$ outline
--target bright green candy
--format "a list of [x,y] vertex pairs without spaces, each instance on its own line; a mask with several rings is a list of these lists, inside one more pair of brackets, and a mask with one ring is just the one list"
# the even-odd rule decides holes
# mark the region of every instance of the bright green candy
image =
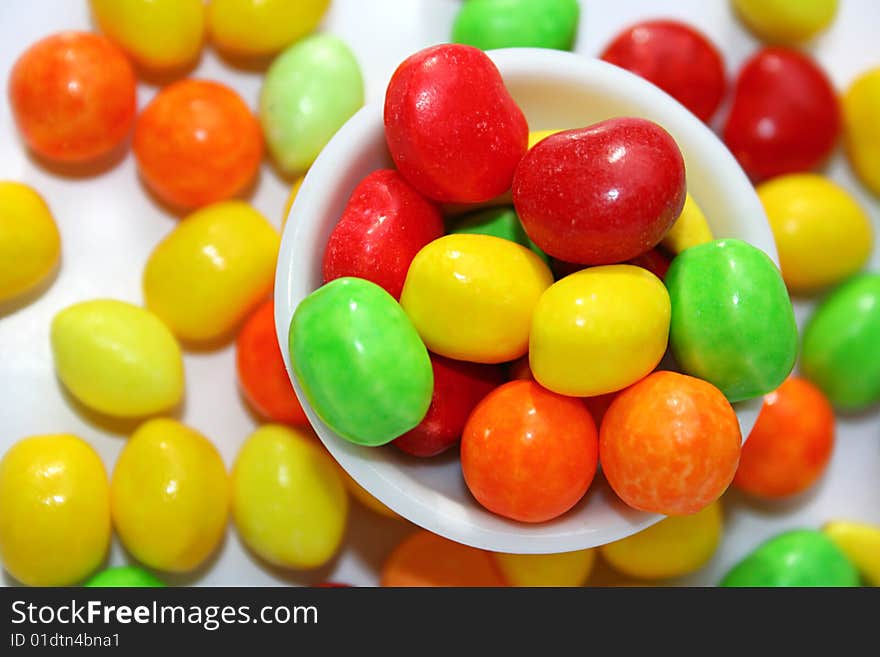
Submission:
[[372,446],[383,445],[418,425],[428,411],[433,391],[433,373],[427,350],[410,320],[392,296],[374,283],[361,279],[348,277],[334,280],[315,291],[299,304],[290,323],[289,348],[294,371],[312,408],[332,430],[353,443]]
[[812,530],[796,530],[784,533],[764,543],[730,570],[720,584],[724,587],[852,587],[860,585],[858,572],[841,550],[823,532]]
[[775,390],[791,372],[797,356],[798,334],[791,302],[779,270],[764,252],[740,240],[722,239],[691,247],[675,257],[665,279],[672,306],[670,341],[674,357],[684,372],[714,384],[733,402],[754,398]]
[[868,273],[855,276],[835,290],[817,309],[805,327],[801,365],[802,373],[822,389],[834,406],[842,410],[859,410],[880,401],[880,273]]
[[136,566],[121,566],[106,569],[91,577],[83,586],[88,587],[138,587],[142,588],[165,587],[164,583],[152,574],[144,569]]
[[495,207],[479,211],[468,215],[454,225],[449,233],[458,233],[481,234],[493,236],[517,243],[530,249],[542,258],[546,262],[550,263],[547,255],[528,237],[514,209],[509,207]]
[[577,0],[466,0],[460,9],[453,27],[453,42],[477,47],[486,50],[511,47],[534,47],[567,50],[572,48],[578,26],[579,8]]
[[300,173],[309,167],[323,148],[337,131],[364,103],[364,86],[359,66],[350,49],[337,37],[327,34],[317,34],[297,42],[274,60],[265,77],[260,99],[260,118],[268,147],[281,168],[288,174]]

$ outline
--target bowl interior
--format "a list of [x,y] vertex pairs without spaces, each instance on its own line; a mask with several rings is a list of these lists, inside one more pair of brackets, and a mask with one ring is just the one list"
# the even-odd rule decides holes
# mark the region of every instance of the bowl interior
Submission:
[[[284,358],[295,389],[319,437],[346,471],[366,490],[402,516],[431,531],[463,543],[490,550],[523,553],[561,552],[596,546],[628,536],[658,521],[662,516],[634,511],[619,501],[599,474],[587,495],[575,508],[554,521],[533,525],[506,520],[483,509],[470,495],[461,476],[457,450],[431,459],[411,458],[390,446],[382,448],[359,447],[335,435],[310,409],[290,366],[287,344],[288,325],[298,302],[321,285],[321,265],[325,244],[356,184],[374,169],[393,166],[385,146],[381,102],[366,106],[341,129],[314,163],[296,199],[283,235],[275,287],[276,326]],[[716,237],[737,237],[760,247],[778,262],[773,239],[760,203],[748,179],[719,139],[700,121],[662,91],[626,71],[592,58],[550,50],[508,49],[489,53],[501,72],[510,91],[526,115],[531,130],[579,128],[614,116],[639,116],[653,120],[668,130],[680,145],[686,164],[688,189],[706,215]],[[760,407],[760,399],[735,405],[744,436],[750,431]]]

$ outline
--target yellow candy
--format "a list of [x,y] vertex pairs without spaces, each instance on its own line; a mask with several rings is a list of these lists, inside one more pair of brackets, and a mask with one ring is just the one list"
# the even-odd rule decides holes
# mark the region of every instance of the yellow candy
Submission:
[[528,148],[530,149],[534,146],[539,142],[548,137],[561,131],[557,129],[555,130],[550,130],[534,131],[529,133],[528,140]]
[[579,587],[586,583],[595,562],[595,551],[591,549],[555,554],[520,554],[494,553],[493,556],[506,581],[512,586],[519,587]]
[[266,425],[254,432],[242,446],[233,469],[233,513],[238,532],[247,546],[266,561],[279,566],[293,568],[316,568],[330,560],[338,549],[344,533],[348,509],[348,499],[335,462],[305,432],[280,425]]
[[438,239],[423,247],[412,261],[401,296],[401,305],[412,321],[430,351],[450,358],[485,363],[505,362],[522,356],[527,351],[529,330],[535,305],[541,295],[553,282],[552,275],[546,264],[532,251],[511,241],[485,235],[469,234],[453,234]]
[[154,250],[150,256],[144,272],[143,283],[146,306],[158,315],[180,339],[196,342],[206,342],[227,337],[255,306],[267,296],[272,288],[279,244],[279,234],[261,214],[243,202],[231,201],[214,204],[196,211],[183,220]]
[[181,68],[193,62],[198,56],[202,47],[205,25],[203,0],[90,0],[93,15],[101,31],[120,46],[134,61],[145,68],[155,70]]
[[792,44],[805,41],[827,28],[834,20],[838,5],[837,0],[733,0],[733,4],[739,16],[754,34],[767,42]]
[[14,182],[0,181],[0,302],[10,299],[35,287],[49,275],[58,263],[60,252],[60,239],[58,231],[49,209],[39,194],[26,185]]
[[289,193],[281,219],[281,227],[284,228],[289,215],[300,189],[305,178],[305,174],[302,174],[293,184]]
[[346,472],[338,465],[339,472],[348,491],[360,504],[374,512],[387,517],[400,520],[400,516],[369,493],[363,488]]
[[108,415],[119,417],[141,417],[166,410],[180,403],[184,389],[183,363],[179,345],[167,327],[152,313],[138,306],[115,300],[94,300],[75,304],[59,312],[53,319],[50,331],[50,340],[57,374],[72,395],[87,407]]
[[849,88],[842,98],[844,125],[844,136],[847,154],[851,165],[862,181],[874,194],[880,196],[880,120],[880,66],[861,75]]
[[232,54],[246,57],[269,55],[280,51],[290,44],[315,30],[330,4],[330,0],[212,0],[208,8],[208,25],[212,40],[219,48]]
[[688,192],[682,212],[676,221],[661,241],[661,245],[672,253],[677,254],[690,247],[712,241],[714,238],[704,214]]
[[628,576],[650,580],[676,577],[692,573],[706,564],[713,555],[720,541],[723,522],[720,502],[715,502],[694,515],[669,517],[638,533],[600,548],[603,558],[617,570]]
[[189,572],[204,562],[218,546],[224,533],[229,509],[229,479],[220,455],[212,443],[198,432],[174,420],[159,418],[144,423],[133,433],[119,455],[111,480],[111,507],[114,526],[123,545],[137,560],[150,567],[171,572]]
[[767,214],[779,253],[782,275],[790,290],[796,292],[810,292],[840,282],[863,267],[870,255],[872,244],[872,230],[870,218],[848,192],[830,180],[819,175],[806,173],[780,176],[758,186],[757,192]]
[[666,350],[671,312],[669,296],[662,282],[645,269],[629,265],[611,265],[590,268],[570,275],[557,282],[542,295],[534,311],[529,347],[529,362],[534,377],[543,386],[558,393],[574,396],[594,396],[620,390],[649,374],[660,361]]
[[833,521],[826,524],[822,530],[844,553],[858,570],[866,582],[872,586],[880,586],[880,527],[849,521]]
[[23,584],[35,586],[67,586],[81,581],[100,566],[109,546],[111,531],[109,493],[106,472],[99,456],[87,443],[75,436],[67,434],[28,437],[13,445],[0,461],[0,558],[5,569]]

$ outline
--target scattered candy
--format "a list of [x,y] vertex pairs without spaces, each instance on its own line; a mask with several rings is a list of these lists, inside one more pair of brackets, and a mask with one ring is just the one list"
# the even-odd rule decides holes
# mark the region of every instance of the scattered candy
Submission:
[[369,493],[363,488],[340,466],[338,470],[348,491],[361,505],[374,512],[389,518],[396,519],[400,519],[400,516]]
[[529,248],[547,263],[548,257],[531,240],[526,233],[514,209],[506,206],[487,208],[467,215],[456,221],[449,232],[453,234],[479,234],[488,235],[508,240]]
[[880,586],[880,527],[849,521],[840,520],[827,523],[822,530],[848,558],[859,571],[868,584],[875,587]]
[[854,170],[863,182],[875,195],[880,196],[880,123],[875,119],[880,113],[880,67],[876,67],[863,74],[852,83],[842,98],[845,146],[849,160]]
[[208,26],[212,41],[219,49],[234,55],[248,57],[272,55],[315,30],[330,5],[330,0],[212,0],[207,8]]
[[344,533],[348,510],[348,497],[335,463],[307,434],[279,425],[265,425],[256,430],[241,447],[232,472],[232,507],[235,524],[244,543],[259,556],[274,565],[289,568],[316,568],[330,560],[339,547]]
[[280,238],[273,226],[257,211],[243,202],[227,201],[200,209],[181,221],[153,250],[146,264],[143,276],[143,287],[146,306],[158,315],[180,339],[193,342],[206,342],[226,337],[272,289]]
[[810,0],[806,3],[802,0],[733,0],[733,4],[739,16],[750,30],[758,37],[768,42],[795,43],[806,41],[825,29],[833,22],[837,12],[838,0]]
[[149,187],[162,201],[178,208],[193,209],[236,196],[255,178],[262,157],[263,145],[259,124],[241,97],[232,89],[222,84],[206,80],[186,79],[164,87],[139,115],[135,129],[133,146],[140,174]]
[[673,254],[677,254],[690,247],[712,241],[714,238],[705,216],[691,195],[687,193],[685,202],[681,213],[661,241],[660,245]]
[[161,418],[144,422],[129,438],[118,457],[111,480],[111,508],[114,527],[123,545],[137,560],[152,568],[170,572],[189,572],[202,564],[217,548],[224,534],[229,508],[229,479],[223,461],[213,444],[198,432],[174,420]]
[[502,587],[507,585],[493,562],[490,553],[457,543],[423,530],[418,530],[398,545],[383,565],[381,576],[381,587]]
[[578,0],[470,0],[463,3],[455,19],[452,32],[452,41],[486,50],[515,47],[529,47],[571,50],[576,36],[579,14]]
[[385,133],[390,152],[399,171],[422,194],[437,201],[457,203],[477,203],[487,201],[509,189],[516,167],[527,148],[528,128],[524,115],[507,90],[496,66],[482,51],[469,46],[445,44],[425,49],[406,59],[395,72],[386,91],[384,114]]
[[417,254],[410,267],[401,297],[401,304],[427,346],[433,352],[450,358],[485,363],[500,363],[520,357],[527,351],[533,311],[541,295],[553,282],[552,274],[545,263],[533,251],[509,241],[486,235],[458,234],[445,236],[430,243]]
[[648,374],[657,366],[666,351],[670,317],[670,299],[663,282],[644,269],[630,265],[608,265],[587,269],[567,276],[550,287],[540,298],[534,310],[529,343],[529,361],[533,375],[540,384],[557,393],[574,396],[593,396],[614,392],[634,383]]
[[195,62],[199,56],[203,42],[205,23],[205,6],[202,0],[90,0],[92,13],[100,30],[119,46],[139,65],[149,70],[179,70]]
[[787,173],[809,170],[822,164],[830,154],[837,140],[841,121],[836,94],[827,76],[808,56],[797,51],[783,48],[766,48],[753,55],[743,66],[736,82],[733,101],[723,132],[723,140],[749,176],[756,181]]
[[618,118],[601,122],[586,128],[558,133],[547,138],[528,151],[517,168],[513,185],[514,205],[529,237],[547,254],[569,262],[587,264],[612,264],[630,259],[654,247],[682,212],[686,191],[684,163],[680,151],[671,136],[658,125],[644,119]]
[[461,465],[466,484],[479,503],[496,514],[524,522],[544,522],[565,513],[583,497],[592,482],[597,467],[598,447],[596,427],[589,412],[581,401],[550,392],[534,382],[522,380],[509,382],[489,394],[473,411],[464,430],[461,446]]
[[621,33],[609,44],[601,55],[602,59],[632,72],[644,78],[669,94],[704,122],[708,122],[716,112],[726,90],[724,63],[719,52],[707,37],[690,25],[675,20],[651,20],[636,24]]
[[589,577],[595,561],[595,551],[591,549],[555,554],[519,554],[497,553],[491,554],[497,566],[511,587],[579,587],[584,585]]
[[859,411],[880,401],[880,273],[866,273],[854,277],[835,290],[821,303],[805,326],[801,360],[801,369],[805,377],[817,385],[827,396],[836,409],[847,411]]
[[685,373],[702,378],[720,388],[731,402],[754,398],[775,390],[791,372],[797,356],[798,335],[791,302],[779,271],[769,257],[757,248],[739,240],[728,239],[714,241],[689,248],[676,257],[665,279],[672,305],[670,343],[674,357]]
[[260,119],[269,150],[284,173],[291,175],[304,172],[335,133],[364,103],[364,86],[359,66],[350,49],[337,37],[327,34],[318,34],[297,42],[275,59],[265,76],[260,98]]
[[431,402],[433,379],[429,356],[412,323],[390,295],[374,283],[355,278],[341,278],[328,283],[311,294],[298,305],[291,321],[289,336],[289,350],[294,371],[312,408],[327,425],[342,437],[357,444],[375,446],[385,444],[418,425],[424,417]]
[[600,459],[604,473],[611,487],[626,504],[640,510],[668,515],[686,515],[698,512],[719,498],[733,479],[740,456],[741,434],[736,414],[719,390],[706,381],[674,372],[661,371],[651,374],[618,395],[605,414],[600,430]]
[[721,540],[723,524],[721,504],[717,500],[695,514],[669,517],[646,529],[621,540],[600,547],[602,557],[621,573],[638,579],[657,580],[683,576],[699,570],[711,559]]
[[131,66],[122,52],[105,37],[89,33],[68,31],[47,37],[33,45],[18,58],[10,73],[8,89],[13,116],[25,142],[37,155],[52,161],[78,163],[94,160],[110,153],[125,140],[133,124],[136,108],[136,80]]
[[58,264],[60,253],[60,236],[50,210],[41,196],[34,190],[25,184],[9,181],[0,181],[0,302],[11,299],[35,288],[51,274]]
[[842,551],[827,537],[819,531],[809,530],[794,530],[779,535],[765,542],[731,569],[719,584],[723,587],[852,587],[860,585],[858,573]]
[[98,573],[85,582],[83,586],[87,587],[110,588],[120,587],[127,588],[152,588],[165,587],[164,583],[149,571],[137,566],[120,566],[106,569]]
[[184,391],[184,372],[180,347],[172,334],[156,315],[138,306],[115,300],[93,300],[74,304],[57,313],[51,322],[50,339],[56,371],[60,380],[75,398],[87,407],[114,417],[142,417],[170,409],[180,402]]

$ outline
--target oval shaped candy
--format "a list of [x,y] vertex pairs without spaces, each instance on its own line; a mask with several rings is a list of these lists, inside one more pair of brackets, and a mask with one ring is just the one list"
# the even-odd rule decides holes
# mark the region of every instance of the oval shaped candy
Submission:
[[108,568],[96,574],[82,585],[86,587],[101,588],[113,588],[117,587],[130,588],[134,587],[141,588],[151,588],[166,587],[162,581],[146,569],[134,565],[129,566],[121,566]]
[[795,43],[806,41],[828,27],[834,20],[838,7],[838,0],[740,0],[733,0],[733,5],[738,15],[755,35],[768,42]]
[[483,52],[470,46],[445,44],[425,49],[409,57],[396,69],[386,92],[384,114],[386,141],[397,168],[412,185],[428,198],[447,203],[480,203],[491,199],[510,189],[515,168],[527,149],[528,127],[524,115],[507,90],[496,66]]
[[511,587],[577,587],[584,586],[588,579],[596,559],[596,551],[591,548],[563,553],[549,554],[529,554],[491,553],[495,563]]
[[454,223],[448,233],[453,234],[481,234],[494,236],[514,242],[530,249],[542,258],[546,263],[550,260],[531,240],[526,233],[514,209],[502,206],[477,211],[466,215]]
[[876,118],[880,113],[880,65],[866,72],[855,80],[847,90],[842,99],[844,119],[844,136],[847,155],[850,163],[861,180],[875,195],[880,196],[880,123]]
[[515,47],[529,47],[568,50],[572,48],[578,26],[579,8],[577,0],[470,0],[462,4],[453,24],[452,41],[486,50]]
[[833,291],[818,307],[805,325],[801,362],[801,370],[804,376],[816,384],[828,397],[836,409],[847,411],[857,411],[880,401],[880,273],[865,273],[854,277]]
[[424,417],[431,402],[433,378],[430,358],[411,321],[392,297],[376,284],[357,278],[339,278],[323,286],[304,299],[295,310],[289,329],[289,351],[293,369],[311,407],[330,428],[344,438],[357,444],[373,446],[385,444],[418,425]]
[[822,528],[823,533],[830,538],[851,561],[860,572],[866,583],[872,586],[880,587],[880,526],[844,520],[836,520],[828,523]]
[[585,128],[560,132],[544,139],[529,151],[518,166],[513,184],[514,206],[529,236],[546,254],[569,262],[583,264],[613,264],[633,258],[654,247],[682,212],[686,191],[684,160],[673,138],[657,124],[638,118],[618,118],[604,121]]
[[746,400],[766,394],[778,388],[793,368],[798,350],[798,334],[791,302],[780,272],[765,253],[741,240],[725,239],[690,247],[674,259],[665,279],[672,306],[670,342],[674,357],[684,372],[711,382],[720,389],[731,402]]
[[212,0],[207,9],[208,27],[213,43],[224,52],[241,57],[258,57],[273,54],[315,30],[330,5],[330,0]]

